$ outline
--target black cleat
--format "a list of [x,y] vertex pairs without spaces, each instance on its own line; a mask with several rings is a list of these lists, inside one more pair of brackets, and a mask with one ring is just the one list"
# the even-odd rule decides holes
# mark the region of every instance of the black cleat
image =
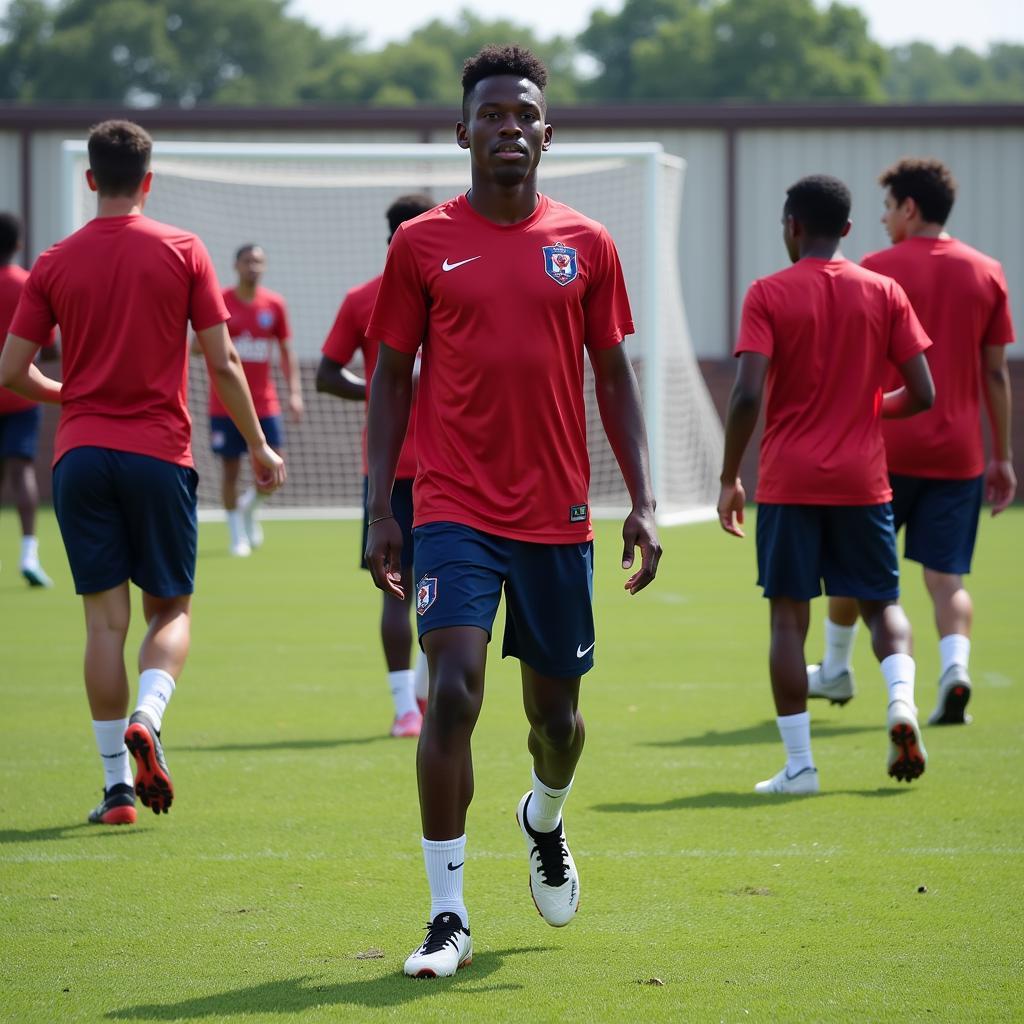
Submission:
[[133,824],[136,820],[135,796],[132,787],[127,784],[121,783],[104,790],[104,800],[88,814],[88,823],[112,825]]
[[143,710],[132,713],[124,738],[126,746],[136,760],[135,791],[142,803],[153,810],[154,814],[167,813],[174,797],[173,783],[163,753],[159,731],[155,729],[152,720]]

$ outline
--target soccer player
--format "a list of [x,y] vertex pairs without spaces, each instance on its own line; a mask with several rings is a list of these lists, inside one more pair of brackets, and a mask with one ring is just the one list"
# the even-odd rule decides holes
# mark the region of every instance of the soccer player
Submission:
[[[53,583],[41,566],[38,554],[38,541],[35,533],[38,493],[34,464],[37,449],[41,414],[40,405],[0,387],[0,464],[2,468],[1,490],[11,496],[19,514],[22,536],[20,572],[32,587],[50,587]],[[28,273],[12,261],[21,247],[21,222],[15,215],[3,211],[0,215],[0,339],[5,337]]]
[[[788,190],[783,212],[784,240],[793,267],[754,282],[746,295],[736,353],[739,365],[728,411],[718,513],[722,529],[741,538],[745,494],[737,472],[767,389],[765,427],[760,453],[756,534],[759,582],[770,605],[770,676],[787,764],[773,777],[754,786],[757,793],[818,793],[819,781],[811,750],[804,651],[811,599],[819,595],[823,578],[827,594],[852,594],[871,632],[874,651],[888,687],[889,775],[909,782],[925,771],[926,755],[916,717],[910,626],[898,602],[898,564],[880,417],[906,417],[931,405],[935,394],[923,352],[931,345],[900,286],[841,257],[840,240],[849,232],[850,192],[836,178],[820,175],[802,178]],[[896,366],[906,385],[882,394],[888,366]]]
[[[156,813],[167,812],[175,794],[161,745],[162,719],[187,656],[197,539],[196,488],[186,396],[189,321],[195,330],[216,387],[247,442],[259,486],[270,491],[284,481],[284,465],[262,434],[239,360],[225,326],[228,316],[206,247],[192,234],[147,218],[142,212],[151,183],[151,138],[140,126],[126,121],[104,121],[89,136],[88,186],[98,193],[98,216],[39,257],[24,287],[0,361],[0,384],[32,400],[61,404],[54,456],[54,504],[77,592],[83,596],[86,627],[85,684],[105,779],[103,801],[88,815],[91,823],[132,824],[136,813],[128,751],[136,758],[135,794]],[[130,615],[129,579],[140,587],[147,630],[137,658],[140,672],[136,709],[128,720],[129,692],[124,650]],[[43,375],[33,363],[37,353],[49,340],[55,323],[61,327],[65,377],[62,385]]]
[[[905,527],[905,557],[921,563],[939,637],[940,673],[936,705],[928,724],[963,724],[970,721],[966,708],[972,692],[968,669],[973,606],[962,577],[970,571],[983,494],[996,516],[1012,502],[1016,488],[1010,443],[1011,397],[1005,349],[1014,339],[1005,278],[1000,263],[944,233],[944,226],[955,200],[956,184],[947,166],[935,159],[903,159],[879,177],[885,194],[882,220],[893,246],[864,258],[862,265],[899,282],[934,344],[927,357],[936,383],[936,404],[930,411],[909,421],[886,423],[884,430],[896,530]],[[825,626],[825,658],[808,669],[809,695],[845,704],[855,693],[850,661],[857,620],[855,602],[845,597],[831,598]],[[993,447],[991,460],[985,465],[979,405],[984,392]]]
[[[391,510],[403,534],[401,587],[403,599],[384,591],[380,627],[381,639],[388,671],[388,682],[396,714],[390,731],[393,737],[419,737],[426,694],[426,660],[420,655],[415,670],[410,668],[413,543],[412,529],[413,519],[412,486],[416,471],[416,454],[414,434],[415,408],[413,404],[408,432],[399,456],[391,499]],[[316,377],[316,389],[344,399],[366,402],[367,383],[372,377],[377,360],[378,342],[366,333],[381,278],[379,274],[373,279],[355,287],[346,294],[324,346]],[[435,204],[428,195],[412,194],[397,198],[385,212],[389,226],[388,245],[400,224],[432,208]],[[360,564],[365,568],[364,553],[367,535],[365,430],[363,441],[364,509]],[[345,368],[357,351],[362,351],[365,380],[358,378]]]
[[[288,389],[288,411],[291,422],[298,423],[303,413],[300,372],[297,355],[290,341],[291,334],[286,306],[283,297],[259,284],[268,266],[263,247],[248,242],[238,249],[235,256],[236,286],[224,290],[223,297],[229,313],[228,331],[240,357],[262,430],[270,446],[280,454],[284,449],[284,434],[281,421],[281,407],[270,369],[272,350],[279,349],[282,370]],[[220,457],[222,468],[222,497],[229,527],[231,555],[246,557],[263,543],[263,530],[258,518],[258,510],[267,494],[254,484],[239,498],[238,487],[242,457],[248,449],[245,438],[235,425],[215,388],[210,388],[209,401],[211,449]]]
[[529,880],[535,905],[549,925],[570,923],[580,898],[579,877],[564,834],[562,810],[585,739],[579,707],[580,678],[593,664],[595,637],[591,597],[593,560],[584,400],[584,351],[593,365],[602,420],[633,503],[623,527],[623,569],[632,567],[637,546],[643,561],[624,586],[634,594],[653,581],[660,555],[643,420],[636,379],[622,343],[633,325],[618,256],[607,231],[599,224],[537,192],[537,166],[553,135],[546,118],[546,68],[532,53],[517,46],[485,48],[464,65],[462,119],[456,127],[456,142],[471,155],[471,190],[398,228],[392,242],[367,334],[382,340],[370,392],[368,423],[369,480],[367,560],[376,586],[400,598],[402,535],[389,502],[412,397],[415,354],[423,346],[416,429],[418,464],[414,495],[416,604],[420,639],[429,663],[429,698],[417,755],[424,858],[432,902],[426,938],[406,960],[405,973],[415,977],[449,976],[472,959],[470,921],[463,896],[467,811],[474,791],[470,739],[481,708],[488,641],[501,592],[505,591],[507,618],[502,654],[519,658],[533,769],[532,784],[515,812],[529,855]]

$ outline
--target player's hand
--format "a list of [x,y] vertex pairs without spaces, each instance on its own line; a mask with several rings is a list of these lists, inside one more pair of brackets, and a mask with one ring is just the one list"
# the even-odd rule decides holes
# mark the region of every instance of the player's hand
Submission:
[[255,484],[260,493],[270,493],[282,486],[286,478],[286,470],[284,460],[267,443],[251,449],[251,460]]
[[984,477],[985,499],[991,506],[991,515],[995,516],[1006,509],[1013,500],[1016,490],[1017,482],[1012,462],[1008,460],[991,460],[987,466]]
[[404,590],[401,586],[401,555],[403,544],[402,530],[392,515],[375,521],[368,527],[366,549],[364,555],[365,561],[375,585],[381,590],[403,600],[405,596]]
[[744,520],[745,492],[738,476],[733,483],[722,483],[717,509],[720,526],[726,532],[741,538],[746,537],[742,527]]
[[622,559],[622,569],[630,569],[634,566],[635,550],[638,546],[641,554],[641,567],[624,583],[624,589],[635,595],[654,580],[662,552],[662,548],[658,539],[655,518],[655,508],[651,506],[633,509],[624,522],[622,534],[624,543]]
[[302,420],[304,412],[304,403],[301,394],[290,394],[288,399],[289,417],[290,422],[297,424]]

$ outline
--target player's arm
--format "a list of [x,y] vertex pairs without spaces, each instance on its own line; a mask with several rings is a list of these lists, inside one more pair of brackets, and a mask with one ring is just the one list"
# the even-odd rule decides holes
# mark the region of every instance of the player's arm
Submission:
[[992,447],[992,457],[985,471],[985,497],[992,507],[992,515],[997,515],[1011,503],[1015,495],[1017,482],[1013,467],[1010,435],[1011,413],[1011,390],[1005,345],[986,345],[982,347],[983,390],[991,429]]
[[10,333],[0,354],[0,386],[8,389],[32,401],[57,404],[61,401],[61,383],[53,380],[41,372],[35,364],[35,360],[42,346]]
[[268,445],[258,419],[239,355],[229,336],[226,323],[221,322],[197,332],[196,336],[206,361],[211,382],[233,421],[245,439],[251,455],[256,482],[260,490],[266,492],[273,491],[284,483],[286,474],[283,460]]
[[300,422],[303,416],[304,406],[301,388],[301,374],[298,356],[289,338],[280,340],[281,369],[288,389],[288,396],[289,418],[294,423]]
[[328,356],[323,355],[316,373],[315,384],[317,392],[330,394],[343,399],[355,401],[366,401],[368,397],[367,382],[349,371],[344,366]]
[[376,368],[370,384],[367,418],[367,451],[368,473],[367,515],[369,523],[365,556],[368,568],[377,587],[400,598],[405,596],[400,584],[402,535],[391,510],[391,495],[399,456],[407,430],[413,394],[413,369],[416,355],[399,351],[381,342]]
[[655,579],[662,550],[658,537],[655,516],[656,504],[651,480],[647,438],[637,381],[623,344],[617,344],[610,347],[591,349],[590,356],[595,375],[595,390],[603,426],[625,482],[633,506],[623,525],[623,542],[622,568],[633,568],[636,547],[641,551],[641,567],[625,583],[625,589],[634,595]]
[[720,524],[723,530],[739,537],[745,536],[742,526],[744,519],[745,492],[739,476],[740,465],[757,423],[770,359],[762,353],[745,351],[738,356],[737,373],[730,396],[726,419],[723,463],[720,481],[721,486],[717,509]]
[[887,419],[906,418],[931,408],[934,403],[935,395],[934,384],[925,355],[921,352],[901,364],[898,369],[905,382],[903,386],[883,395],[881,415]]

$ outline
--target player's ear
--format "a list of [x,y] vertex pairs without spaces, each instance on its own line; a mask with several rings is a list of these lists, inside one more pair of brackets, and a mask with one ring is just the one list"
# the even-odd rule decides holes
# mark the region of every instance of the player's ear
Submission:
[[152,183],[153,175],[153,171],[147,171],[142,181],[141,186],[143,194],[147,194],[150,192]]
[[86,169],[85,175],[89,189],[94,192],[98,192],[98,185],[96,182],[95,177],[91,169]]
[[553,126],[549,124],[545,124],[543,141],[542,142],[542,151],[547,151],[550,147],[552,141],[553,131]]
[[840,239],[846,237],[849,233],[852,227],[852,221],[848,220],[847,221],[840,235]]
[[461,121],[456,124],[456,140],[459,147],[467,151],[470,146],[467,127],[465,123]]

